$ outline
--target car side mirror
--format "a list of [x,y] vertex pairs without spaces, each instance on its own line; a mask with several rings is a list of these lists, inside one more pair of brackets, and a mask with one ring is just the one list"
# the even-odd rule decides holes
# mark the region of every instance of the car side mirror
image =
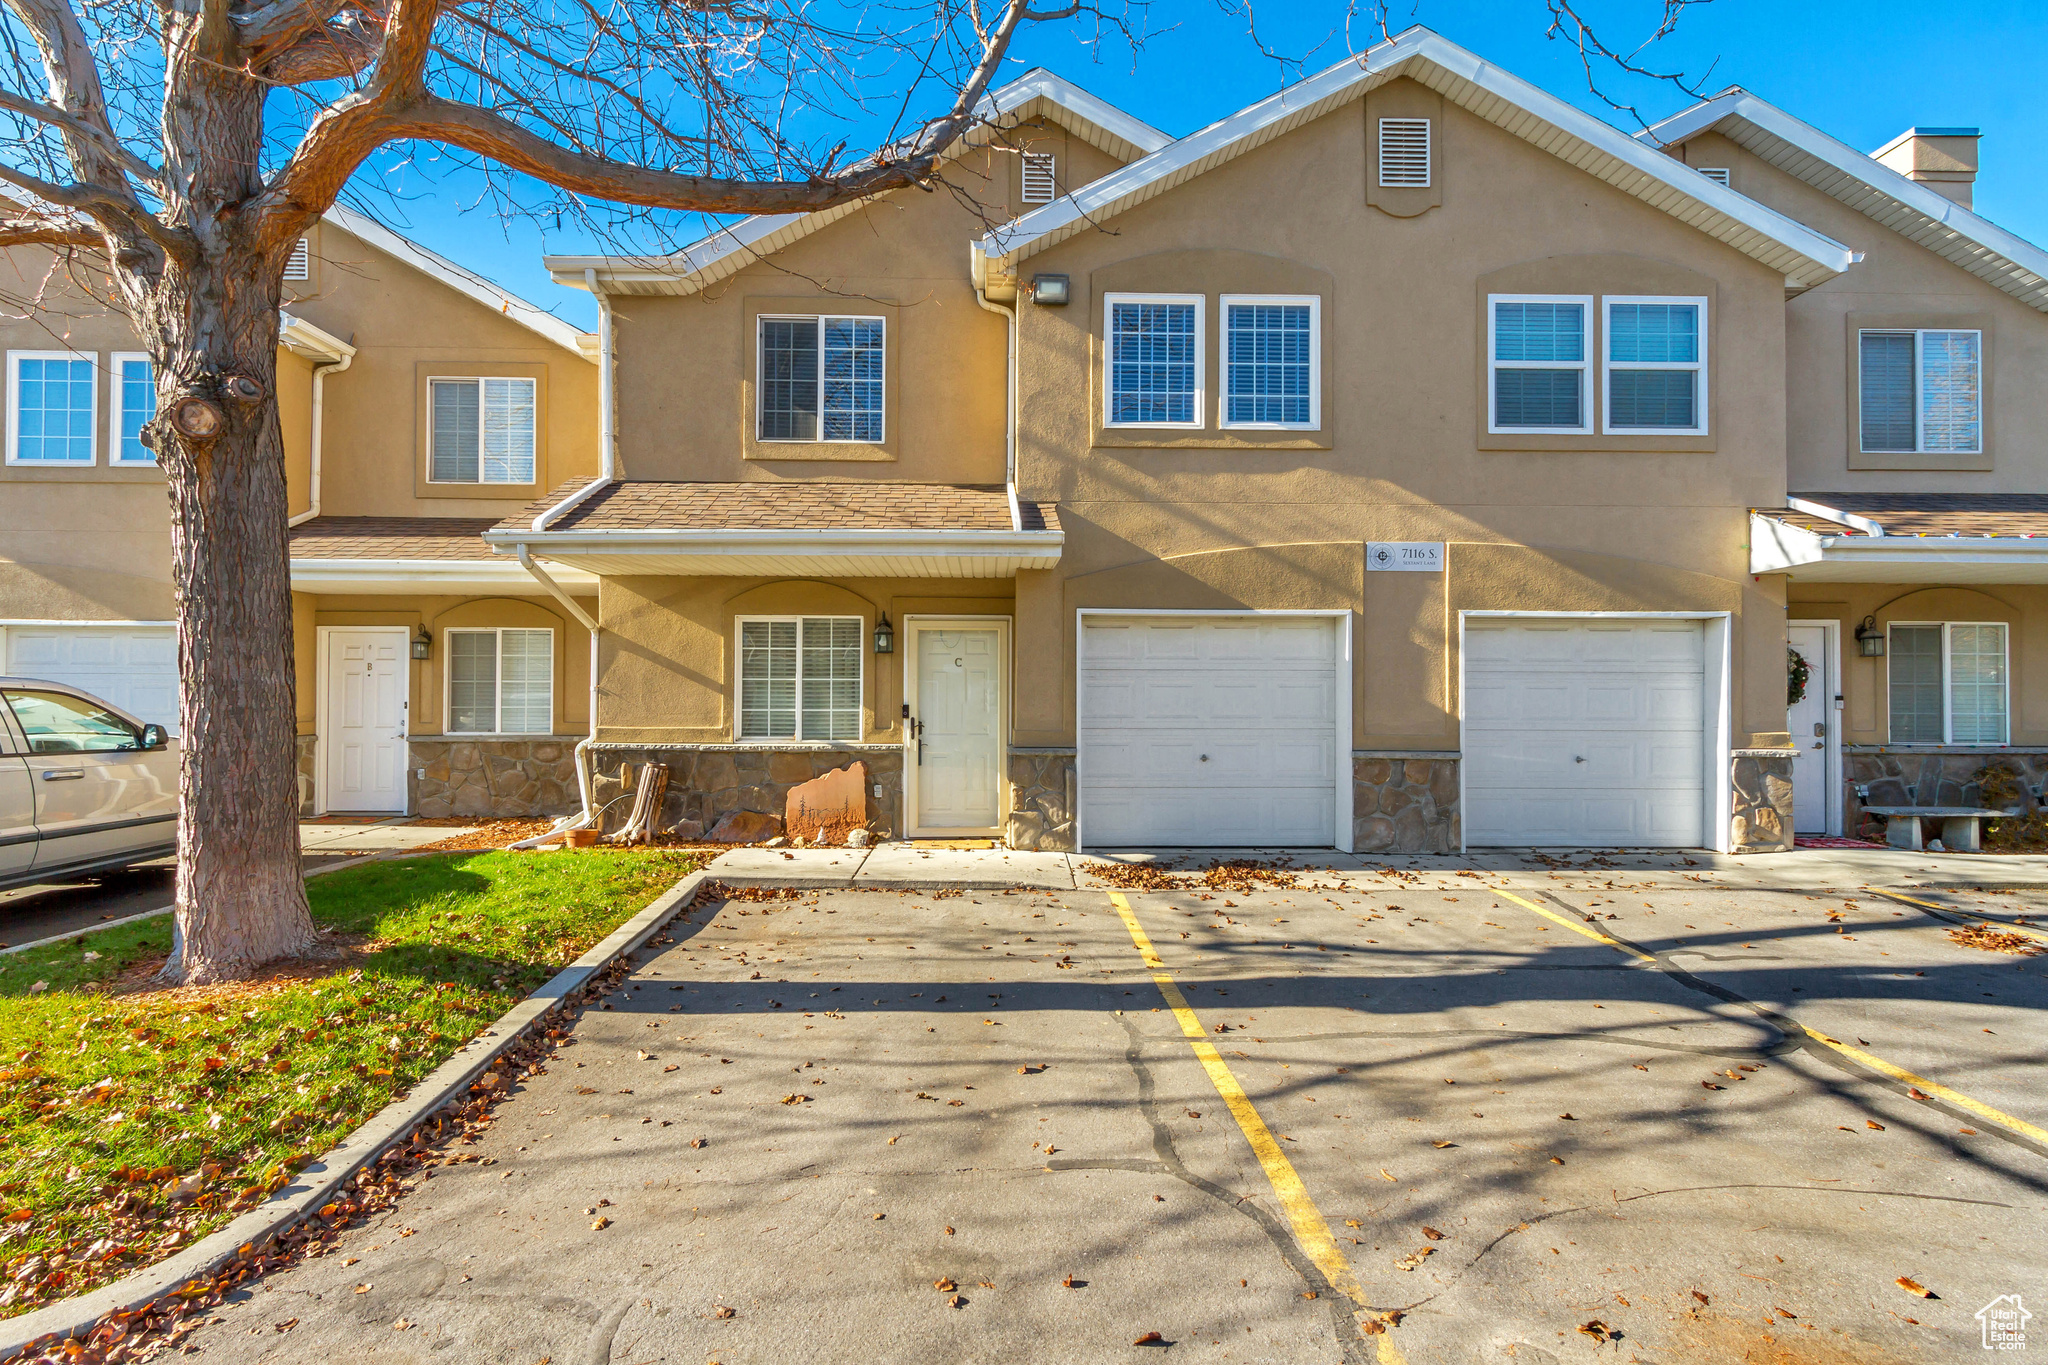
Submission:
[[140,739],[140,747],[144,750],[157,750],[167,747],[168,736],[164,728],[156,724],[148,724],[143,727]]

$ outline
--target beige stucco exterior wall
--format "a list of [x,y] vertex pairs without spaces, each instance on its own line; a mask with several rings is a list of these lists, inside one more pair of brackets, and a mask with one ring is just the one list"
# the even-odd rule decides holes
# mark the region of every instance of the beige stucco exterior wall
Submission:
[[[1792,299],[1787,306],[1787,448],[1789,488],[1797,491],[2034,492],[2048,486],[2048,318],[1831,197],[1770,165],[1717,133],[1703,133],[1676,150],[1689,164],[1729,166],[1733,188],[1864,253],[1864,259],[1840,277]],[[1864,457],[1850,448],[1856,434],[1853,332],[1857,325],[1981,327],[1985,334],[1986,441],[1983,456]]]
[[[1745,509],[1784,496],[1784,305],[1781,276],[1446,103],[1436,146],[1442,205],[1405,217],[1366,206],[1366,109],[1355,102],[1114,219],[1114,235],[1087,232],[1024,262],[1021,272],[1068,272],[1074,301],[1063,309],[1020,304],[1020,480],[1023,496],[1057,502],[1068,542],[1060,569],[1018,579],[1019,647],[1015,742],[1029,746],[1073,743],[1075,608],[1080,606],[1345,608],[1355,613],[1354,739],[1364,749],[1457,748],[1457,612],[1466,608],[1734,612],[1735,744],[1770,743],[1783,737],[1783,615],[1777,590],[1748,576]],[[1484,293],[1683,293],[1709,296],[1710,437],[1490,437],[1484,435]],[[1100,436],[1100,294],[1111,289],[1203,293],[1211,412],[1216,407],[1218,295],[1277,288],[1324,295],[1323,431],[1247,438],[1224,432]],[[1366,574],[1365,541],[1448,541],[1447,575]]]
[[[790,479],[869,479],[887,482],[1001,483],[1004,478],[1005,322],[979,305],[968,276],[968,243],[1016,208],[1018,157],[980,149],[948,164],[946,178],[962,192],[990,203],[984,215],[968,208],[951,192],[902,191],[861,209],[695,295],[680,297],[621,296],[614,299],[620,461],[629,478],[652,480],[771,481]],[[763,312],[867,314],[887,319],[888,397],[882,446],[757,442],[755,438],[755,319]],[[1011,146],[1054,150],[1064,184],[1086,183],[1120,163],[1043,119],[1009,134]]]
[[[603,633],[600,637],[600,741],[649,745],[727,743],[736,739],[737,620],[744,616],[832,615],[861,617],[863,628],[863,742],[900,743],[906,618],[914,616],[1011,616],[1015,605],[1008,580],[855,579],[827,582],[806,579],[638,577],[602,581]],[[897,652],[881,657],[872,652],[873,626],[884,609],[897,629]]]
[[[500,517],[572,478],[594,475],[598,467],[598,365],[327,222],[312,230],[312,279],[294,287],[288,310],[358,348],[352,366],[324,383],[323,515],[340,516]],[[522,485],[431,485],[426,478],[426,380],[435,376],[534,377],[537,383],[536,480]]]

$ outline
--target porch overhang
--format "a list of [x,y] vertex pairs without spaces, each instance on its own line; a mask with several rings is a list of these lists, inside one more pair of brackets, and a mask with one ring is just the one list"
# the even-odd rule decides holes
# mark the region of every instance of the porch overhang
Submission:
[[485,534],[484,540],[501,553],[515,557],[522,545],[535,558],[590,576],[738,576],[781,575],[958,579],[1008,578],[1020,571],[1056,567],[1063,551],[1064,534],[1060,530],[904,529],[718,529],[534,531],[501,528]]
[[1859,533],[1845,524],[1838,534],[1825,533],[1755,510],[1750,515],[1750,571],[1754,574],[1785,574],[1797,582],[1851,582],[1973,585],[1983,584],[2048,583],[2048,536],[1895,535]]
[[[546,595],[546,590],[514,560],[482,559],[472,561],[381,559],[292,559],[290,569],[292,591],[330,595],[416,596],[421,595]],[[555,575],[565,589],[578,595],[596,595],[597,577],[571,569]]]

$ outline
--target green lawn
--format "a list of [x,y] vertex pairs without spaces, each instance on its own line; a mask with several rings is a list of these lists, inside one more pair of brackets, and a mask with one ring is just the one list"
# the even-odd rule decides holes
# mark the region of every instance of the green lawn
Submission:
[[109,986],[124,969],[168,951],[169,918],[105,930],[0,960],[0,1317],[15,1315],[119,1277],[213,1230],[281,1184],[292,1166],[319,1154],[441,1063],[487,1024],[700,864],[702,855],[650,850],[558,854],[461,853],[372,864],[315,878],[307,886],[316,922],[358,942],[331,973],[251,987],[116,995]]

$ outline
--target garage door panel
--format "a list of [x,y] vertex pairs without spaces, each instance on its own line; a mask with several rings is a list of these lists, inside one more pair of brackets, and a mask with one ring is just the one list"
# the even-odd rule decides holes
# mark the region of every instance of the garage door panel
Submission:
[[175,735],[179,714],[176,637],[174,627],[80,625],[5,627],[4,670],[11,675],[50,680],[83,689],[110,702],[147,723],[160,724]]

